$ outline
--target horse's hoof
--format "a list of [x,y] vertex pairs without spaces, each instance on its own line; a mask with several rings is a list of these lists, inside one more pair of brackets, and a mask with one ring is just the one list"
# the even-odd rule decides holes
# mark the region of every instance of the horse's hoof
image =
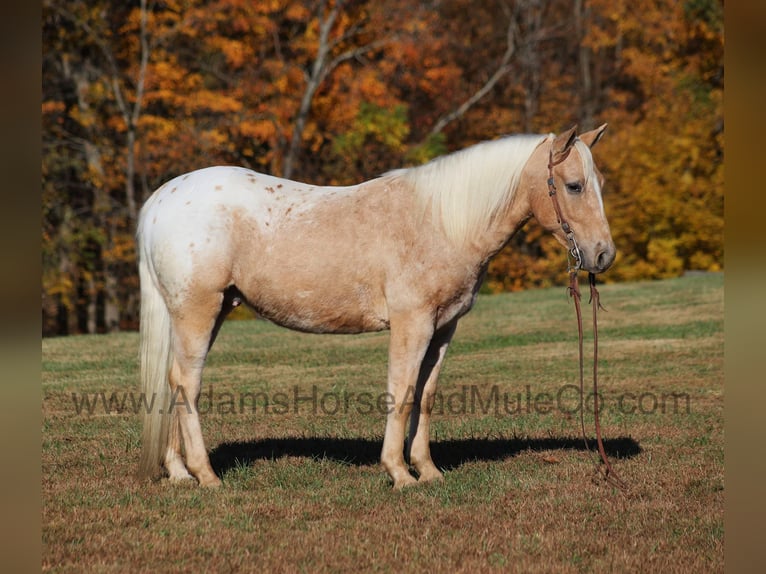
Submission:
[[419,476],[418,481],[419,483],[440,482],[444,482],[444,476],[440,471],[436,470],[430,473],[425,473]]
[[187,473],[184,475],[180,474],[169,476],[168,480],[172,484],[187,484],[195,480],[193,476]]
[[415,478],[411,476],[406,476],[408,477],[398,479],[394,482],[393,489],[396,490],[401,490],[405,488],[413,486],[418,484],[418,482]]
[[200,486],[207,488],[219,488],[222,484],[221,480],[216,476],[204,480],[200,480]]

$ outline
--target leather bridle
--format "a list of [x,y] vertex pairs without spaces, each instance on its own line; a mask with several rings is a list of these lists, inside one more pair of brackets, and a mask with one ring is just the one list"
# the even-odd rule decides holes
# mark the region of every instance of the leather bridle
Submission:
[[568,270],[570,273],[576,273],[581,267],[582,263],[581,254],[575,238],[573,229],[563,216],[560,204],[558,200],[553,173],[553,168],[567,159],[571,150],[570,146],[554,163],[552,147],[549,152],[548,171],[549,176],[547,182],[549,192],[557,219],[565,235],[568,245],[568,259],[569,263]]
[[[585,430],[584,415],[584,364],[582,315],[580,303],[581,298],[578,281],[578,273],[582,265],[582,255],[576,241],[574,231],[564,217],[558,200],[553,171],[554,167],[566,160],[571,150],[570,146],[554,163],[552,146],[549,152],[548,171],[548,189],[559,224],[566,237],[568,248],[568,269],[570,281],[568,291],[574,302],[578,326],[579,360],[579,390],[581,430],[586,449],[592,453]],[[602,439],[599,415],[598,372],[598,334],[597,313],[599,308],[603,309],[596,285],[595,273],[589,272],[590,300],[593,310],[594,353],[593,366],[594,419],[597,445],[603,468],[593,459],[597,472],[610,484],[624,490],[628,486],[614,472],[606,454]]]

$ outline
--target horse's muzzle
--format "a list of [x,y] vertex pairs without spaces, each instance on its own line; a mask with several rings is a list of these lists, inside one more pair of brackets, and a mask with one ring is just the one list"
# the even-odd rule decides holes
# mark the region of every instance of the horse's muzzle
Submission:
[[582,266],[585,270],[596,274],[604,272],[611,266],[615,259],[616,255],[616,248],[611,242],[607,244],[598,243],[595,248],[590,253],[586,250],[581,248],[580,251],[582,259]]

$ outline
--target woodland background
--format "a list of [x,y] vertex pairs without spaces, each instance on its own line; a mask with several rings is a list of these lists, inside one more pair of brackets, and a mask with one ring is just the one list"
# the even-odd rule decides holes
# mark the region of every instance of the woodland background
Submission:
[[[576,123],[584,131],[608,121],[609,131],[594,152],[607,183],[604,195],[619,259],[604,278],[610,281],[671,277],[692,269],[717,271],[723,268],[724,123],[723,118],[723,0],[293,0],[243,1],[45,0],[43,4],[42,303],[44,335],[103,332],[136,328],[139,302],[134,236],[137,213],[144,200],[164,181],[187,171],[214,164],[232,164],[319,184],[350,184],[503,134],[558,132]],[[557,284],[566,280],[564,251],[532,221],[493,262],[484,290],[494,292]]]

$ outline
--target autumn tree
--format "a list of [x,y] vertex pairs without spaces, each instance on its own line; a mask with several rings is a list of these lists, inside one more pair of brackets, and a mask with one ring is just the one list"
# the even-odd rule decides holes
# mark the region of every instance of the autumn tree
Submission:
[[612,58],[600,61],[606,68],[608,103],[601,116],[615,127],[599,153],[609,181],[607,195],[613,232],[620,254],[611,276],[626,279],[673,277],[687,269],[721,270],[723,262],[723,25],[722,4],[715,0],[699,0],[683,3],[666,0],[626,3],[624,11],[616,13],[611,2],[593,2],[600,10],[591,41],[594,49],[610,54]]
[[[49,42],[43,61],[43,76],[46,84],[57,91],[43,103],[44,134],[43,189],[44,226],[43,230],[44,294],[53,297],[48,303],[56,315],[59,329],[93,332],[119,329],[122,312],[136,305],[122,304],[119,282],[123,277],[132,288],[132,234],[137,214],[137,201],[134,189],[136,125],[141,112],[141,97],[147,57],[146,34],[146,4],[143,0],[136,11],[116,9],[106,14],[99,6],[85,3],[67,4],[45,3],[43,12],[44,36]],[[141,45],[137,72],[124,66],[133,42]],[[135,14],[140,22],[134,31],[131,19]],[[117,165],[113,160],[116,153],[125,160]],[[79,51],[68,48],[73,40]]]
[[[691,268],[720,269],[722,264],[723,156],[723,24],[721,0],[645,0],[609,2],[605,0],[431,0],[414,4],[400,0],[269,0],[81,1],[46,0],[43,5],[43,206],[42,221],[44,330],[48,333],[98,332],[135,327],[138,299],[133,236],[138,209],[154,188],[176,175],[213,164],[232,164],[321,184],[351,184],[397,167],[419,164],[441,154],[508,133],[560,131],[576,123],[584,130],[609,121],[610,132],[596,150],[597,162],[607,178],[605,201],[620,255],[606,278],[625,279],[672,276]],[[495,291],[550,285],[563,280],[564,258],[561,247],[532,221],[492,263],[485,289]]]

